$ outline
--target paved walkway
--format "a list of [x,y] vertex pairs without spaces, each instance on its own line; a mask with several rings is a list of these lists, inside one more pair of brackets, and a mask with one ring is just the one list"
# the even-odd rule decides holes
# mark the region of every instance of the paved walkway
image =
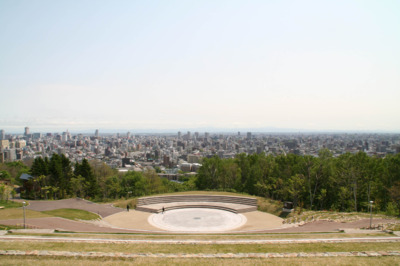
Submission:
[[[53,201],[28,201],[30,205],[26,208],[33,210],[40,211],[64,208],[69,208],[80,209],[96,213],[104,218],[99,221],[88,222],[78,221],[74,221],[56,217],[40,218],[27,218],[26,222],[30,228],[56,229],[62,231],[85,232],[133,233],[153,232],[156,233],[172,233],[171,231],[167,231],[156,227],[150,224],[148,220],[150,213],[133,210],[129,212],[123,209],[104,204],[98,204],[78,198]],[[317,221],[301,225],[294,225],[282,224],[283,219],[271,214],[257,211],[243,213],[248,221],[242,226],[225,233],[288,233],[311,232],[329,232],[352,228],[364,228],[369,227],[370,219],[365,219],[354,222],[345,223],[325,221]],[[1,220],[0,223],[6,225],[19,225],[23,224],[22,214],[20,219],[5,220]],[[373,224],[395,223],[398,220],[382,219],[373,219]]]
[[98,204],[93,202],[78,198],[70,198],[72,199],[67,199],[51,201],[40,201],[28,200],[29,205],[25,208],[36,211],[45,211],[58,209],[67,208],[79,209],[89,211],[98,214],[102,217],[106,217],[113,214],[124,211],[124,209],[113,207],[111,205],[103,204]]
[[[147,233],[151,232],[158,233],[173,233],[150,225],[147,221],[149,213],[134,211],[126,212],[126,211],[109,216],[102,220],[91,223],[86,222],[69,220],[57,217],[35,218],[25,219],[29,228],[55,229],[61,231],[81,232],[126,233]],[[341,223],[325,221],[318,221],[295,227],[272,229],[279,227],[279,220],[270,220],[266,219],[270,214],[258,212],[245,213],[248,222],[242,227],[238,228],[233,231],[228,231],[224,233],[290,233],[313,232],[329,232],[338,231],[339,229],[360,228],[369,226],[369,219],[359,221],[350,223]],[[1,220],[0,224],[7,225],[23,225],[23,218],[19,219]],[[388,222],[392,222],[392,220],[381,220],[376,220],[376,224]],[[262,218],[257,219],[258,216]],[[278,219],[281,218],[274,216]]]
[[178,240],[174,239],[114,239],[92,238],[83,238],[61,237],[28,236],[16,235],[5,235],[0,237],[0,241],[33,241],[46,242],[91,243],[125,244],[199,244],[271,244],[293,244],[316,243],[357,243],[364,242],[362,243],[383,242],[400,242],[400,237],[370,237],[348,238],[325,238],[303,239],[246,239],[224,240],[202,240],[182,239]]
[[[76,221],[66,219],[57,217],[48,217],[44,218],[32,218],[26,219],[26,223],[28,228],[46,229],[54,229],[59,231],[82,232],[90,232],[113,233],[126,233],[147,232],[144,230],[134,230],[120,229],[107,227],[103,227],[99,225]],[[16,225],[23,226],[23,219],[11,219],[9,220],[1,220],[0,224],[5,225]]]

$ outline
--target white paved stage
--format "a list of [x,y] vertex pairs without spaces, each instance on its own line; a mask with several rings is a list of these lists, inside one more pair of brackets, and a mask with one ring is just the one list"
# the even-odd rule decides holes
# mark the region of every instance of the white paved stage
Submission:
[[170,231],[181,232],[219,232],[231,230],[238,228],[247,223],[247,219],[244,215],[222,210],[202,208],[187,208],[185,209],[179,209],[167,211],[163,213],[153,214],[149,216],[148,221],[150,224],[161,229]]

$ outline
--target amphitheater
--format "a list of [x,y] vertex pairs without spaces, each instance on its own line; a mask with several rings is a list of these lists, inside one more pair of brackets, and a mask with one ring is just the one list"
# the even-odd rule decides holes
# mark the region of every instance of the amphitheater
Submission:
[[169,196],[156,196],[139,198],[137,204],[135,211],[117,213],[105,218],[108,223],[119,228],[132,229],[138,229],[138,224],[141,224],[141,228],[156,231],[183,232],[185,233],[192,232],[224,232],[262,230],[276,228],[282,226],[282,219],[271,214],[259,212],[257,210],[257,199],[249,197],[230,196],[222,195],[173,195]]
[[231,196],[217,195],[176,195],[172,196],[160,196],[139,198],[136,210],[154,213],[162,212],[163,207],[167,211],[176,209],[197,208],[217,209],[237,213],[243,213],[257,210],[257,202],[256,198]]
[[[99,204],[78,198],[74,198],[51,201],[41,200],[29,200],[26,209],[39,212],[61,209],[80,209],[98,214],[102,219],[88,221],[84,220],[73,220],[55,216],[45,217],[41,214],[35,213],[36,217],[27,216],[26,222],[27,228],[36,229],[51,229],[60,231],[77,232],[137,233],[159,233],[163,234],[188,233],[282,233],[325,232],[335,232],[343,230],[351,230],[369,227],[370,219],[363,218],[343,223],[343,221],[317,220],[305,223],[283,223],[283,219],[272,214],[258,211],[256,198],[233,195],[209,194],[205,193],[199,194],[187,194],[146,197],[137,200],[136,209],[128,211],[124,208],[115,207],[110,204]],[[1,220],[2,225],[20,226],[25,223],[22,217],[22,213],[18,209],[14,210],[20,214],[19,217],[9,218],[3,216]],[[396,219],[374,218],[373,224],[384,224],[397,223]],[[15,201],[25,201],[21,199]]]

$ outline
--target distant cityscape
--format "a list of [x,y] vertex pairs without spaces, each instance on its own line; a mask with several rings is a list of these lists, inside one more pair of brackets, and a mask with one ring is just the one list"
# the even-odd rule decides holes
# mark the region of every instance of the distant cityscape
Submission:
[[29,165],[36,157],[51,157],[53,153],[64,154],[73,162],[80,162],[85,158],[89,160],[99,160],[120,171],[142,171],[147,168],[155,168],[165,174],[176,175],[178,171],[187,172],[196,172],[200,167],[203,158],[218,156],[222,158],[234,158],[237,154],[244,153],[248,154],[261,153],[276,155],[283,154],[289,154],[318,156],[318,152],[322,149],[329,149],[335,157],[345,153],[355,153],[362,151],[371,156],[384,157],[389,154],[395,154],[400,152],[400,134],[366,133],[359,134],[353,133],[264,133],[242,132],[230,133],[188,132],[142,134],[133,134],[129,132],[112,134],[103,134],[98,130],[90,134],[73,134],[67,131],[60,133],[41,133],[31,132],[29,127],[25,127],[23,134],[8,134],[4,130],[0,130],[0,163],[22,161]]

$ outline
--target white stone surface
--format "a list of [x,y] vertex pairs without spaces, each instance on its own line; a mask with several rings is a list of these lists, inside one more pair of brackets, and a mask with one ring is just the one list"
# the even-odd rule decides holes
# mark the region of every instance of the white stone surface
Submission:
[[222,210],[202,208],[188,208],[186,209],[180,209],[167,211],[163,213],[153,214],[149,216],[148,221],[150,224],[161,229],[170,231],[187,232],[221,232],[235,229],[244,225],[247,221],[247,219],[244,215]]

